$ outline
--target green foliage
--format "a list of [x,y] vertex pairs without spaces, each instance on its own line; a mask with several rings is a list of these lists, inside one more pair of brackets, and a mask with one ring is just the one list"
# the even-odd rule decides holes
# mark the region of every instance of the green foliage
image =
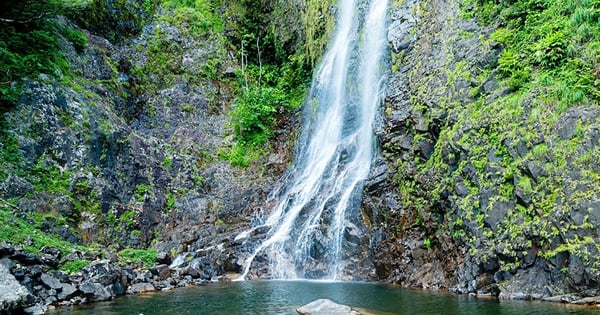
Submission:
[[[497,1],[487,0],[471,0],[464,4],[474,5],[473,13],[485,25],[499,20],[505,26],[495,31],[491,39],[502,45],[504,49],[498,61],[498,73],[506,79],[506,84],[513,89],[521,89],[532,92],[541,85],[550,92],[549,96],[543,95],[544,102],[548,102],[561,112],[573,105],[600,101],[600,78],[597,74],[599,70],[598,55],[600,55],[600,48],[597,44],[600,40],[600,24],[598,20],[600,14],[595,1],[560,0],[556,1],[532,0]],[[529,81],[536,84],[528,85]]]
[[74,274],[79,272],[82,270],[91,263],[89,260],[79,259],[70,261],[65,262],[62,266],[61,265],[59,269],[68,274]]
[[121,41],[137,34],[143,26],[150,22],[158,5],[161,0],[146,0],[142,1],[132,0],[89,0],[86,9],[67,14],[68,17],[73,20],[82,27],[94,33],[99,34],[111,41]]
[[[89,249],[82,246],[77,245],[61,240],[59,236],[48,234],[38,229],[31,221],[25,219],[20,215],[18,216],[14,213],[21,213],[17,208],[4,200],[0,199],[0,240],[4,240],[11,243],[21,245],[26,252],[38,254],[40,249],[44,247],[56,247],[64,254],[70,253],[74,250],[86,251]],[[32,242],[26,242],[29,238]]]
[[149,184],[138,184],[136,187],[135,196],[137,200],[137,201],[142,202],[148,194],[152,194],[153,190],[153,187]]
[[81,31],[75,31],[69,26],[61,26],[53,20],[54,15],[75,12],[81,12],[87,1],[72,1],[58,0],[36,1],[16,0],[18,1],[3,1],[0,5],[0,63],[2,67],[0,71],[0,112],[7,110],[15,103],[22,90],[22,78],[37,79],[38,74],[43,73],[62,79],[69,71],[69,66],[64,56],[60,51],[58,34],[62,34],[67,40],[72,42],[75,48],[80,52],[85,46],[87,40]]
[[119,252],[119,256],[120,256],[122,260],[133,263],[140,261],[147,267],[151,267],[155,264],[157,255],[157,251],[154,249],[149,249],[145,250],[141,249],[128,249],[123,250]]
[[47,159],[45,155],[42,155],[38,160],[37,164],[30,170],[30,174],[34,176],[31,179],[31,183],[34,184],[36,191],[45,191],[65,193],[70,193],[69,171],[63,171],[57,166],[53,160]]
[[165,205],[168,210],[172,209],[175,204],[176,200],[176,199],[175,195],[171,192],[168,192],[166,195],[166,203]]
[[274,88],[266,87],[251,87],[237,99],[234,110],[231,112],[236,139],[244,144],[260,145],[266,142],[272,135],[271,129],[276,123],[276,115],[280,108],[288,105],[284,94],[280,91]]
[[119,223],[129,228],[133,228],[135,224],[135,219],[136,215],[135,211],[131,210],[128,210],[121,214],[118,219]]
[[36,80],[38,73],[45,73],[59,77],[67,70],[65,58],[59,51],[59,42],[51,27],[50,23],[43,23],[40,21],[38,26],[32,29],[23,30],[12,25],[2,25],[2,29],[0,32],[0,62],[3,66],[0,70],[0,111],[4,111],[14,104],[21,92],[21,78],[28,77]]
[[61,31],[61,33],[65,38],[66,39],[71,42],[76,50],[81,53],[85,48],[87,45],[88,39],[86,35],[80,30],[74,28],[70,26],[65,26]]
[[303,23],[306,31],[305,48],[305,53],[307,57],[307,62],[314,66],[321,56],[326,46],[329,35],[333,28],[334,22],[333,16],[329,14],[329,10],[334,3],[330,0],[306,0],[306,11],[303,16]]
[[236,142],[231,148],[223,149],[219,150],[219,156],[223,159],[229,161],[232,165],[240,167],[248,167],[250,163],[254,162],[267,153],[264,146],[249,144],[244,144],[241,142]]
[[87,0],[51,0],[39,1],[17,0],[12,0],[10,1],[2,1],[0,4],[0,22],[10,24],[18,25],[23,25],[27,28],[43,19],[66,12],[78,11],[87,5],[89,1]]
[[201,36],[213,33],[221,33],[224,29],[223,21],[216,13],[216,1],[196,0],[163,0],[163,7],[174,12],[171,14],[164,15],[160,18],[169,23],[183,27],[184,34],[189,34],[195,36]]
[[171,169],[173,161],[172,157],[168,156],[165,156],[162,162],[162,166],[167,169]]
[[[18,167],[22,164],[23,157],[18,144],[17,138],[4,132],[0,132],[0,182],[2,182],[7,178],[10,173],[16,174]],[[0,128],[4,129],[3,124],[0,124]]]

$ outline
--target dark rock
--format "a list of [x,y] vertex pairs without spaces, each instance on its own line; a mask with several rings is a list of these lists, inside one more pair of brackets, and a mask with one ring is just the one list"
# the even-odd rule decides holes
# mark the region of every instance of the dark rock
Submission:
[[157,257],[156,260],[158,264],[163,264],[170,265],[172,261],[172,259],[169,253],[162,251],[157,253]]
[[90,302],[97,301],[104,301],[111,300],[114,296],[109,290],[100,283],[90,282],[84,282],[79,285],[79,289],[82,293]]
[[40,259],[42,263],[54,268],[56,268],[58,265],[59,261],[58,257],[46,253],[42,255]]
[[567,275],[573,285],[577,286],[586,285],[586,275],[585,266],[583,262],[580,258],[575,255],[571,255],[570,260],[567,271]]
[[14,252],[14,247],[10,244],[3,240],[1,241],[0,242],[0,257],[2,257],[11,256]]
[[13,273],[17,280],[22,280],[25,276],[25,269],[21,268],[16,268]]
[[499,283],[505,280],[509,280],[512,276],[511,272],[500,270],[494,273],[494,281],[497,283]]
[[79,288],[85,295],[92,295],[88,298],[93,301],[102,301],[111,299],[115,296],[125,294],[126,283],[124,281],[128,277],[122,277],[121,270],[108,260],[103,260],[91,264],[85,267],[82,271],[82,283]]
[[544,271],[544,264],[538,260],[535,265],[527,269],[519,269],[516,274],[509,279],[498,284],[500,291],[499,298],[504,299],[526,300],[533,299],[540,299],[551,296],[550,292],[548,290],[551,285],[552,281],[549,274]]
[[38,278],[42,275],[43,271],[42,267],[39,265],[32,265],[34,266],[30,266],[26,267],[26,274],[30,277],[34,279]]
[[148,270],[153,274],[153,275],[158,276],[160,280],[166,280],[171,274],[169,267],[165,264],[160,264],[162,265],[158,265]]
[[491,271],[496,271],[499,267],[499,265],[496,259],[493,259],[491,258],[483,262],[483,270],[488,272]]
[[21,252],[19,251],[20,252],[15,252],[11,257],[11,259],[16,260],[25,265],[33,265],[38,264],[41,262],[39,260],[34,254]]
[[9,174],[7,178],[0,186],[0,190],[2,190],[7,194],[3,197],[9,199],[15,197],[21,197],[33,191],[35,187],[30,183],[26,180],[13,174]]
[[180,271],[181,275],[185,276],[189,276],[195,279],[200,277],[200,272],[194,268],[190,266],[188,266],[186,267]]

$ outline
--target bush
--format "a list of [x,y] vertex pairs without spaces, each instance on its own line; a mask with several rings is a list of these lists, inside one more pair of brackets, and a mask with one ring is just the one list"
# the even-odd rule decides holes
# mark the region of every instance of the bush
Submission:
[[237,99],[234,109],[231,114],[233,118],[233,125],[235,132],[236,140],[246,144],[259,145],[265,143],[272,135],[272,129],[276,122],[276,116],[280,107],[286,107],[289,103],[285,100],[285,96],[279,89],[268,87],[251,87]]
[[90,264],[91,262],[87,260],[77,259],[78,260],[68,261],[66,262],[59,268],[63,271],[68,274],[73,274],[79,272],[84,268]]
[[139,33],[143,26],[150,22],[159,3],[159,0],[147,0],[143,1],[125,0],[92,0],[88,5],[88,9],[69,14],[69,17],[82,27],[87,29],[94,33],[99,34],[111,41],[120,41],[128,38],[134,36]]
[[125,249],[119,252],[119,256],[124,260],[130,262],[135,262],[140,261],[147,267],[151,267],[155,264],[157,255],[157,251],[154,249],[142,250],[144,249]]

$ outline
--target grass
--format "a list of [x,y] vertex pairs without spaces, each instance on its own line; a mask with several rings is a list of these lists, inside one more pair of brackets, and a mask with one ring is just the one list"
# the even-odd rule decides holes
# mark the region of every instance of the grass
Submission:
[[24,251],[28,253],[39,254],[40,249],[44,247],[55,247],[59,249],[63,255],[76,251],[89,251],[90,248],[61,240],[58,235],[48,234],[35,227],[34,220],[28,219],[27,215],[22,214],[18,215],[14,214],[21,212],[17,208],[7,201],[0,199],[0,239],[16,245],[22,246]]
[[127,262],[134,263],[140,261],[147,267],[151,267],[155,264],[156,260],[157,252],[155,249],[125,249],[121,251],[120,250],[119,255],[121,259]]

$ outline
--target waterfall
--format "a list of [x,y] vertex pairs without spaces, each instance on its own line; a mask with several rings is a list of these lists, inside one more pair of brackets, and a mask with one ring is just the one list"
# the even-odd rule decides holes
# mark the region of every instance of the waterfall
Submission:
[[237,240],[245,239],[257,231],[266,231],[264,238],[246,261],[242,280],[249,272],[253,261],[259,253],[269,256],[271,274],[274,278],[287,279],[307,278],[304,272],[306,265],[316,266],[321,271],[315,277],[326,279],[339,279],[345,265],[343,257],[345,233],[361,217],[349,217],[349,209],[356,209],[360,206],[363,183],[370,170],[374,144],[373,121],[383,98],[383,57],[387,46],[385,25],[388,0],[340,0],[337,9],[336,30],[329,47],[313,79],[312,86],[304,105],[304,119],[294,164],[288,173],[283,186],[273,196],[275,206],[266,220],[237,236]]

